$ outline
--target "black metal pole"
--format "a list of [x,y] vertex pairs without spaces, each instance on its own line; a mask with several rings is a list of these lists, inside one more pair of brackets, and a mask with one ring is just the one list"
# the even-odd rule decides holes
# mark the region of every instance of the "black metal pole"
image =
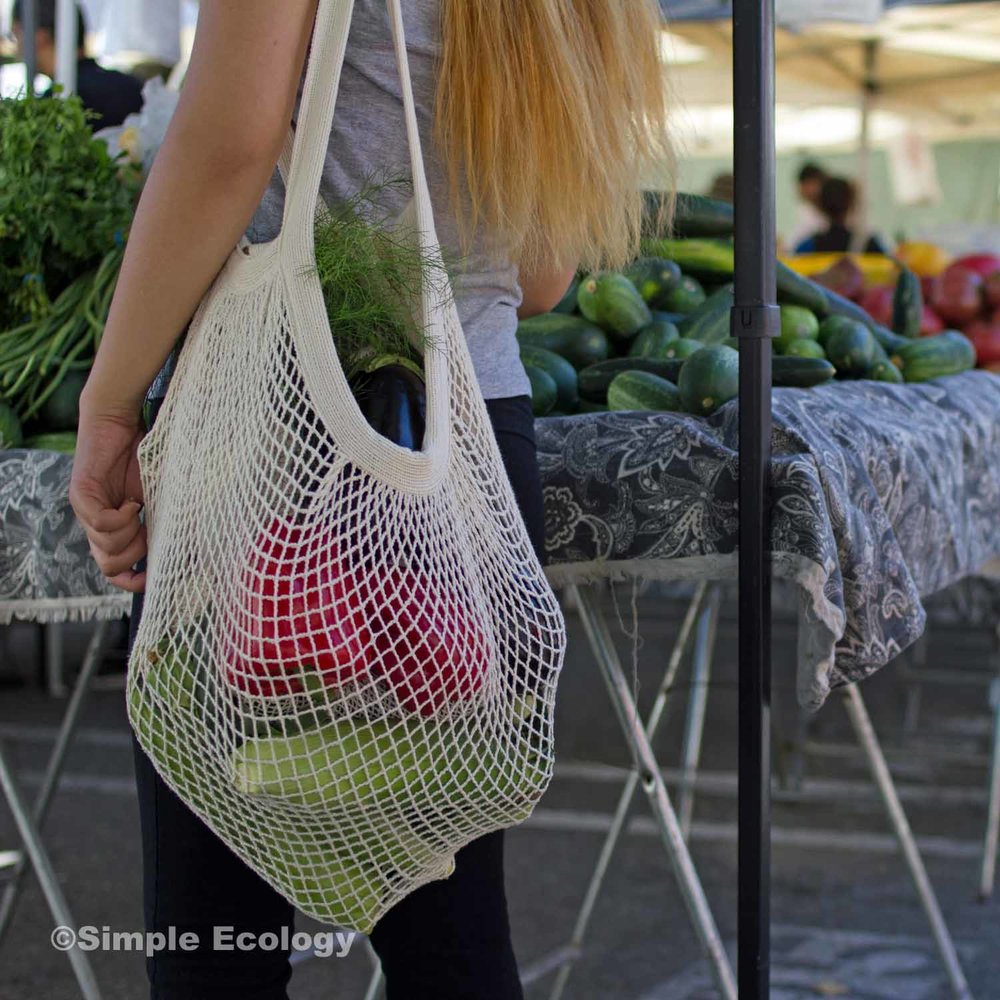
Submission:
[[23,58],[25,65],[25,91],[29,94],[33,93],[34,79],[37,72],[36,38],[37,16],[37,0],[23,0],[21,11],[22,21],[22,40]]
[[773,0],[733,0],[734,146],[735,202],[735,300],[731,330],[740,342],[739,623],[739,714],[738,985],[740,1000],[764,1000],[770,996],[770,627],[769,492],[771,425],[771,338],[780,330],[775,281],[774,40]]

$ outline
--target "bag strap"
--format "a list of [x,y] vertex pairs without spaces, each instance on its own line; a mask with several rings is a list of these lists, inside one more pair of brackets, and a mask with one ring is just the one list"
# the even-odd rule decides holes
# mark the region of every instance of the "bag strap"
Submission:
[[[287,143],[279,165],[287,179],[281,238],[293,256],[302,264],[312,259],[313,219],[322,202],[319,193],[355,0],[319,0],[297,125],[291,135],[291,149]],[[400,0],[388,0],[391,28],[400,80],[411,165],[415,219],[422,251],[437,260],[440,256],[423,158],[409,68]]]

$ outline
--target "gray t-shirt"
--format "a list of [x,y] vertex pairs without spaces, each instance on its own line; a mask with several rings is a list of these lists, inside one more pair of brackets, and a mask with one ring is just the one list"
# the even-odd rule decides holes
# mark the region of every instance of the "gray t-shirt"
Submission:
[[[400,83],[385,0],[356,0],[320,192],[329,205],[349,199],[376,177],[410,177],[409,160]],[[490,247],[487,237],[479,236],[452,278],[455,301],[484,398],[502,398],[529,393],[529,384],[520,360],[515,335],[521,295],[517,267]],[[438,0],[408,0],[403,6],[411,79],[437,232],[446,256],[457,257],[459,240],[445,170],[433,144],[432,121],[440,40]],[[280,228],[284,189],[277,171],[247,231],[248,239],[255,244],[272,239]],[[408,191],[390,187],[379,192],[379,202],[392,216],[402,211],[409,197]]]

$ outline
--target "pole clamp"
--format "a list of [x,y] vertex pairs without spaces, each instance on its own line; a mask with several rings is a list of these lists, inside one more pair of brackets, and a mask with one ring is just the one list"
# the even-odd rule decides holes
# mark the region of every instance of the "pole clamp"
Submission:
[[731,333],[733,337],[744,339],[766,339],[778,337],[781,331],[781,319],[780,308],[776,305],[761,305],[741,306],[737,305],[731,309]]

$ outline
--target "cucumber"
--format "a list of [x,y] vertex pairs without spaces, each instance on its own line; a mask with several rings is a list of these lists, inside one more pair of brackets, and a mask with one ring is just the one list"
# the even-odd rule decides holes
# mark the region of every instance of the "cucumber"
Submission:
[[[677,262],[684,273],[700,278],[731,278],[735,270],[733,243],[721,240],[695,239],[678,240],[652,240],[644,243],[645,252],[662,256]],[[830,309],[823,287],[800,275],[779,261],[776,264],[776,279],[778,298],[782,304],[803,306],[819,317],[825,317]]]
[[578,290],[578,305],[581,313],[589,320],[619,339],[629,339],[652,320],[650,310],[630,280],[621,274],[607,273],[598,275],[591,275],[582,282]]
[[653,358],[665,357],[664,352],[670,344],[680,337],[676,324],[654,320],[651,324],[640,331],[633,341],[628,352],[628,357]]
[[797,357],[793,355],[780,355],[772,357],[772,381],[774,386],[807,388],[827,382],[835,376],[837,369],[826,359]]
[[866,373],[865,378],[876,381],[897,384],[902,383],[904,380],[902,375],[898,368],[887,358],[880,360],[876,360]]
[[555,384],[557,393],[556,395],[555,408],[565,412],[572,412],[578,400],[578,386],[577,373],[569,361],[554,352],[538,347],[523,344],[520,349],[521,360],[525,367],[531,366],[548,374]]
[[41,433],[30,437],[24,440],[23,446],[28,449],[58,452],[69,454],[75,453],[77,436],[75,431],[63,431],[61,432]]
[[555,381],[548,372],[526,363],[525,370],[529,380],[532,404],[532,411],[535,416],[543,416],[547,414],[555,407],[557,396],[557,386]]
[[910,339],[919,337],[923,314],[923,299],[920,280],[915,273],[905,266],[901,266],[893,295],[892,314],[892,331],[898,335]]
[[518,324],[517,339],[521,345],[541,347],[562,356],[578,369],[605,359],[609,356],[610,348],[607,336],[601,328],[580,317],[551,313],[546,313],[523,320]]
[[777,298],[781,304],[798,306],[807,309],[820,319],[829,314],[830,308],[823,288],[811,280],[800,275],[779,261],[776,265]]
[[701,415],[709,415],[739,394],[739,353],[721,344],[705,347],[685,362],[678,379],[678,387],[682,403],[687,411]]
[[788,345],[784,350],[784,355],[802,358],[811,358],[826,359],[826,355],[824,349],[817,341],[804,338],[800,338]]
[[607,391],[608,409],[614,411],[676,411],[681,409],[681,396],[677,386],[665,379],[650,372],[633,370],[618,373],[611,382]]
[[873,336],[869,330],[859,324],[855,324],[851,327],[844,327],[833,332],[826,341],[825,350],[828,358],[841,376],[860,377],[866,373],[874,361],[876,344]]
[[951,330],[936,335],[905,342],[896,351],[894,356],[899,358],[902,376],[905,382],[920,382],[939,377],[959,373],[974,367],[976,360],[976,351],[971,341],[960,332]]
[[663,353],[663,357],[667,359],[685,359],[693,355],[706,346],[700,342],[681,337],[668,344]]
[[867,330],[867,326],[852,318],[845,315],[831,315],[824,319],[819,326],[817,339],[820,346],[825,347],[829,338],[839,330],[849,329],[853,330],[862,325]]
[[687,316],[694,313],[707,299],[706,292],[700,283],[693,277],[685,275],[679,284],[665,296],[661,303],[667,311]]
[[865,326],[872,334],[883,349],[891,354],[900,345],[906,343],[907,339],[901,337],[875,322],[871,316],[857,304],[829,289],[822,289],[828,308],[828,314],[840,316],[855,320]]
[[732,243],[722,240],[698,239],[664,239],[644,242],[643,248],[646,253],[667,258],[676,262],[685,274],[699,277],[716,275],[725,278],[731,278],[734,271],[734,255]]
[[695,310],[687,318],[681,326],[682,336],[690,340],[695,340],[707,345],[722,343],[731,333],[731,312],[734,301],[732,283],[727,283],[712,294]]
[[816,341],[819,335],[820,324],[815,315],[809,310],[803,307],[795,305],[784,305],[780,307],[781,330],[779,336],[772,341],[772,345],[778,353],[787,353],[789,348],[799,340],[804,339]]
[[682,275],[679,266],[673,261],[659,257],[640,257],[625,269],[623,273],[633,284],[643,299],[651,309],[661,308],[668,294],[681,283]]
[[679,359],[616,358],[601,362],[582,370],[579,374],[579,392],[582,399],[600,403],[606,402],[608,387],[615,376],[625,371],[645,371],[655,374],[672,382],[676,382],[684,361]]
[[572,314],[576,312],[577,308],[577,293],[580,282],[580,275],[575,275],[565,293],[557,305],[553,307],[552,312],[559,314]]
[[679,193],[676,198],[673,229],[676,236],[680,238],[722,236],[732,236],[734,221],[733,206],[728,203],[698,195],[683,193]]

